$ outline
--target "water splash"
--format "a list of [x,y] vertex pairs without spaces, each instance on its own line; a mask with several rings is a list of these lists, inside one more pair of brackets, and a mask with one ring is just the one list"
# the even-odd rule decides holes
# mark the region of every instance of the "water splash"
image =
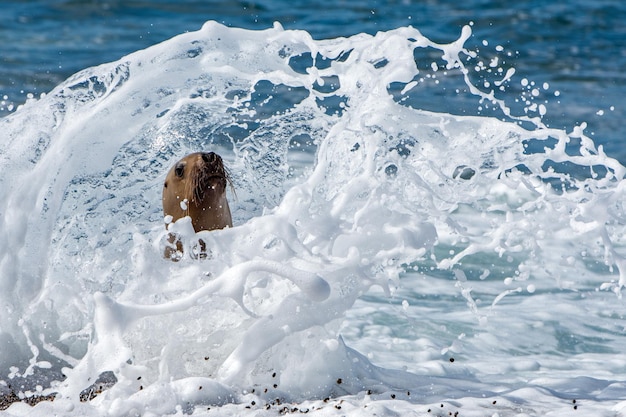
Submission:
[[[117,383],[93,401],[114,416],[147,409],[157,413],[175,413],[177,404],[219,404],[241,401],[241,391],[270,386],[268,395],[297,401],[369,390],[380,392],[422,383],[412,374],[378,368],[338,338],[338,327],[360,297],[379,287],[389,297],[397,292],[408,269],[455,279],[440,295],[459,292],[469,305],[467,312],[483,324],[491,318],[472,293],[487,294],[492,311],[507,297],[533,296],[532,283],[550,281],[555,287],[612,289],[618,296],[626,282],[622,249],[624,168],[584,134],[584,124],[569,133],[544,126],[539,115],[514,114],[490,83],[475,86],[467,66],[479,57],[463,47],[472,31],[466,26],[457,41],[445,45],[433,43],[413,28],[316,42],[304,31],[285,31],[279,26],[260,32],[229,28],[210,22],[197,32],[187,33],[118,61],[80,72],[43,97],[2,120],[0,195],[0,299],[3,310],[0,335],[0,368],[7,381],[27,380],[72,403],[103,373],[112,372]],[[212,255],[207,260],[173,263],[161,258],[165,238],[159,193],[168,165],[188,152],[210,149],[221,154],[232,174],[237,196],[230,195],[235,228],[190,236],[204,240]],[[422,58],[448,73],[439,76],[498,109],[503,120],[428,111],[409,98],[422,96]],[[508,70],[495,86],[505,85],[515,74]],[[157,397],[165,391],[169,399],[158,405]],[[189,391],[201,382],[204,394]]]

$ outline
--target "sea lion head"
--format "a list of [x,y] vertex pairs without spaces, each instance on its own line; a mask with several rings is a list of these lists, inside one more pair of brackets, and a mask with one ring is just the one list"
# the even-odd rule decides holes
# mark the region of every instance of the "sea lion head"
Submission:
[[163,208],[165,216],[172,216],[172,222],[186,216],[190,217],[195,231],[212,230],[232,227],[232,219],[226,195],[226,187],[230,183],[230,179],[221,157],[213,152],[198,152],[186,156],[174,164],[168,173],[163,186]]

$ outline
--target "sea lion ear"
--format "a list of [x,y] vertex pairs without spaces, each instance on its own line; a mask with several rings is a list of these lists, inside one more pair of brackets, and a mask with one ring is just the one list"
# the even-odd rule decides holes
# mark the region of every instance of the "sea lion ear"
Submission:
[[175,175],[179,178],[183,178],[185,165],[183,162],[179,162],[175,167]]

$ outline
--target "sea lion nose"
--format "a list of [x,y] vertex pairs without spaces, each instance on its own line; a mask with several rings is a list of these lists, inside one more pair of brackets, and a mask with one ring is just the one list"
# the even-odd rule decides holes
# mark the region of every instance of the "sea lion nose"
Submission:
[[215,161],[215,156],[217,155],[213,152],[208,152],[210,153],[202,153],[202,158],[205,163],[211,163]]

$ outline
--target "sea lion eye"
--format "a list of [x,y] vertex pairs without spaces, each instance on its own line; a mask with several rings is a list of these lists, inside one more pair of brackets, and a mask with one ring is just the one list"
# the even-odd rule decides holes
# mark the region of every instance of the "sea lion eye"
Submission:
[[184,174],[184,169],[185,165],[184,163],[180,163],[176,165],[175,170],[175,174],[178,178],[182,178]]

